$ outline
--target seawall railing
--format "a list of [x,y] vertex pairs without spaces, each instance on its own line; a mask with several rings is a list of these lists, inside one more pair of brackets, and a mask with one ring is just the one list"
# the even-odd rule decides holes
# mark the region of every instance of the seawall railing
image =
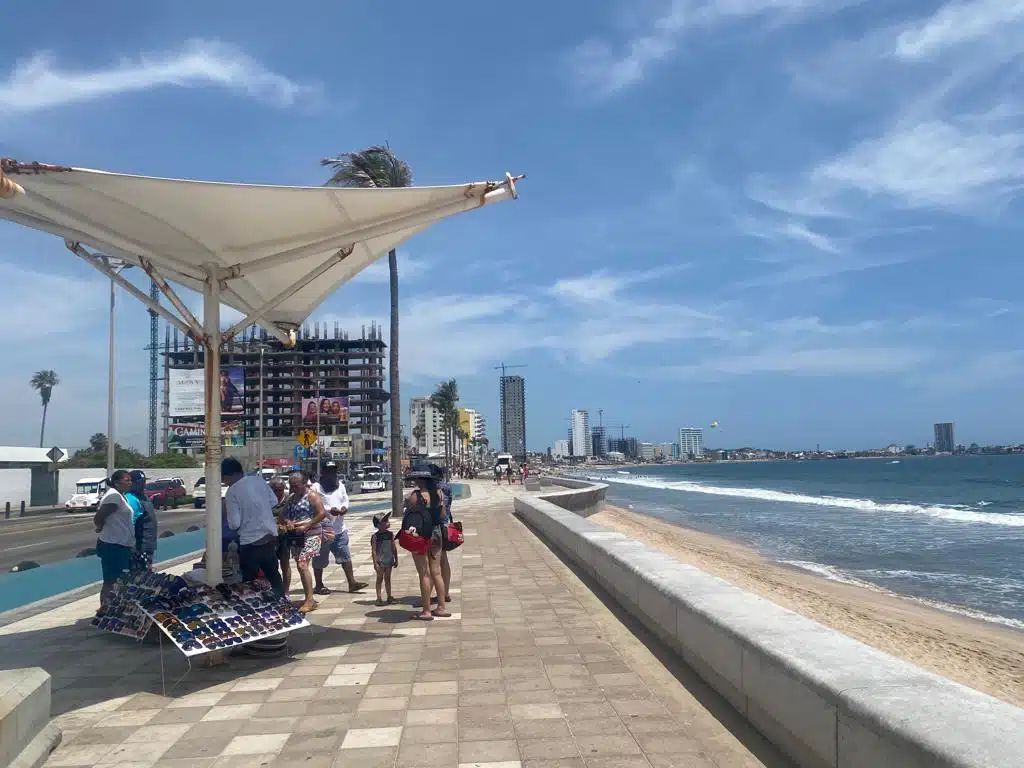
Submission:
[[851,768],[1017,768],[1024,765],[1024,710],[902,661],[618,533],[584,519],[602,504],[607,485],[544,477],[542,483],[556,483],[566,489],[515,500],[515,512],[562,554],[601,585],[620,606],[658,636],[759,731],[801,766]]

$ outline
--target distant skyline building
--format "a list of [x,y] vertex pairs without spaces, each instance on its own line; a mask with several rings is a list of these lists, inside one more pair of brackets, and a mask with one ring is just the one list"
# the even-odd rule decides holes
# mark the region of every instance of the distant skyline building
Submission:
[[556,440],[552,450],[552,456],[555,458],[564,458],[570,456],[569,440]]
[[606,430],[604,426],[592,427],[592,455],[596,457],[603,457],[607,452],[608,448]]
[[525,384],[523,377],[514,375],[500,377],[500,406],[501,428],[501,443],[502,451],[517,456],[526,455]]
[[703,437],[703,430],[700,428],[680,428],[679,435],[680,456],[686,458],[692,455],[695,458],[702,458],[704,454]]
[[416,455],[425,456],[444,454],[444,435],[442,415],[428,397],[411,398],[409,407],[411,430],[411,444]]
[[571,413],[571,439],[572,455],[579,457],[588,457],[593,455],[592,435],[589,423],[589,412],[585,409],[573,409]]
[[956,444],[955,441],[955,432],[954,423],[949,422],[943,423],[934,423],[934,449],[936,453],[954,453]]
[[637,458],[640,454],[640,448],[639,441],[633,436],[628,438],[610,438],[608,441],[609,453],[614,452],[623,454],[626,458]]

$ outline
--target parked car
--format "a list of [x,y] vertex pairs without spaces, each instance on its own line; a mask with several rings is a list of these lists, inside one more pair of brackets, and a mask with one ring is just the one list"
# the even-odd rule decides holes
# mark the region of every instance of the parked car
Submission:
[[[194,507],[198,509],[205,506],[206,496],[206,480],[204,475],[196,481],[193,492],[193,499]],[[221,492],[221,498],[223,499],[227,491],[227,486],[222,483]]]
[[360,483],[360,493],[380,492],[387,489],[387,480],[383,468],[378,465],[366,465],[362,468],[363,476]]
[[160,478],[147,483],[144,490],[146,497],[158,508],[170,508],[177,507],[181,500],[188,494],[181,478]]
[[75,493],[65,504],[66,511],[95,511],[103,494],[107,492],[107,478],[103,477],[83,478],[77,481]]

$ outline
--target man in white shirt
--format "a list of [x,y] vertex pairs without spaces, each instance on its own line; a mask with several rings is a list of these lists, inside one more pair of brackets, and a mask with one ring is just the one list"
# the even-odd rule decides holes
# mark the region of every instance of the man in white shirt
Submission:
[[243,581],[253,581],[261,570],[277,596],[284,598],[284,587],[278,564],[277,545],[278,528],[272,509],[277,503],[276,495],[261,475],[245,475],[242,465],[237,459],[230,457],[222,460],[221,471],[223,480],[228,486],[224,500],[227,527],[237,532],[239,541],[239,562]]
[[349,499],[343,482],[338,479],[336,462],[328,461],[323,464],[321,477],[312,487],[321,496],[327,517],[323,524],[332,528],[334,536],[330,542],[326,535],[319,554],[313,561],[315,584],[314,592],[321,595],[330,594],[330,590],[323,584],[323,570],[329,564],[330,554],[334,553],[336,564],[342,565],[348,582],[349,592],[357,592],[367,587],[367,583],[357,582],[354,576],[349,546],[349,535],[345,521],[345,516],[349,510]]
[[94,524],[98,537],[96,551],[101,561],[103,583],[100,594],[101,610],[107,605],[110,593],[114,584],[123,571],[129,570],[131,554],[136,543],[132,509],[124,495],[132,485],[130,474],[125,470],[116,470],[108,480],[110,486],[100,501],[94,519]]

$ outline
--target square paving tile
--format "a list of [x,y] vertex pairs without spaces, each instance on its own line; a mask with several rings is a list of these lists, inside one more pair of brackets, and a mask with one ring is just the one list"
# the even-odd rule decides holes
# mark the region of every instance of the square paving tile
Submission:
[[341,749],[351,749],[377,747],[386,747],[397,746],[400,742],[403,729],[400,725],[396,727],[356,728],[348,730],[341,745]]
[[572,738],[546,738],[542,739],[523,739],[518,744],[522,760],[539,759],[571,758],[580,756],[580,750]]
[[507,740],[473,741],[459,741],[458,764],[514,761],[520,760],[518,745],[514,739]]
[[458,746],[454,741],[441,743],[428,743],[406,742],[404,737],[397,756],[396,768],[449,768],[457,764]]

